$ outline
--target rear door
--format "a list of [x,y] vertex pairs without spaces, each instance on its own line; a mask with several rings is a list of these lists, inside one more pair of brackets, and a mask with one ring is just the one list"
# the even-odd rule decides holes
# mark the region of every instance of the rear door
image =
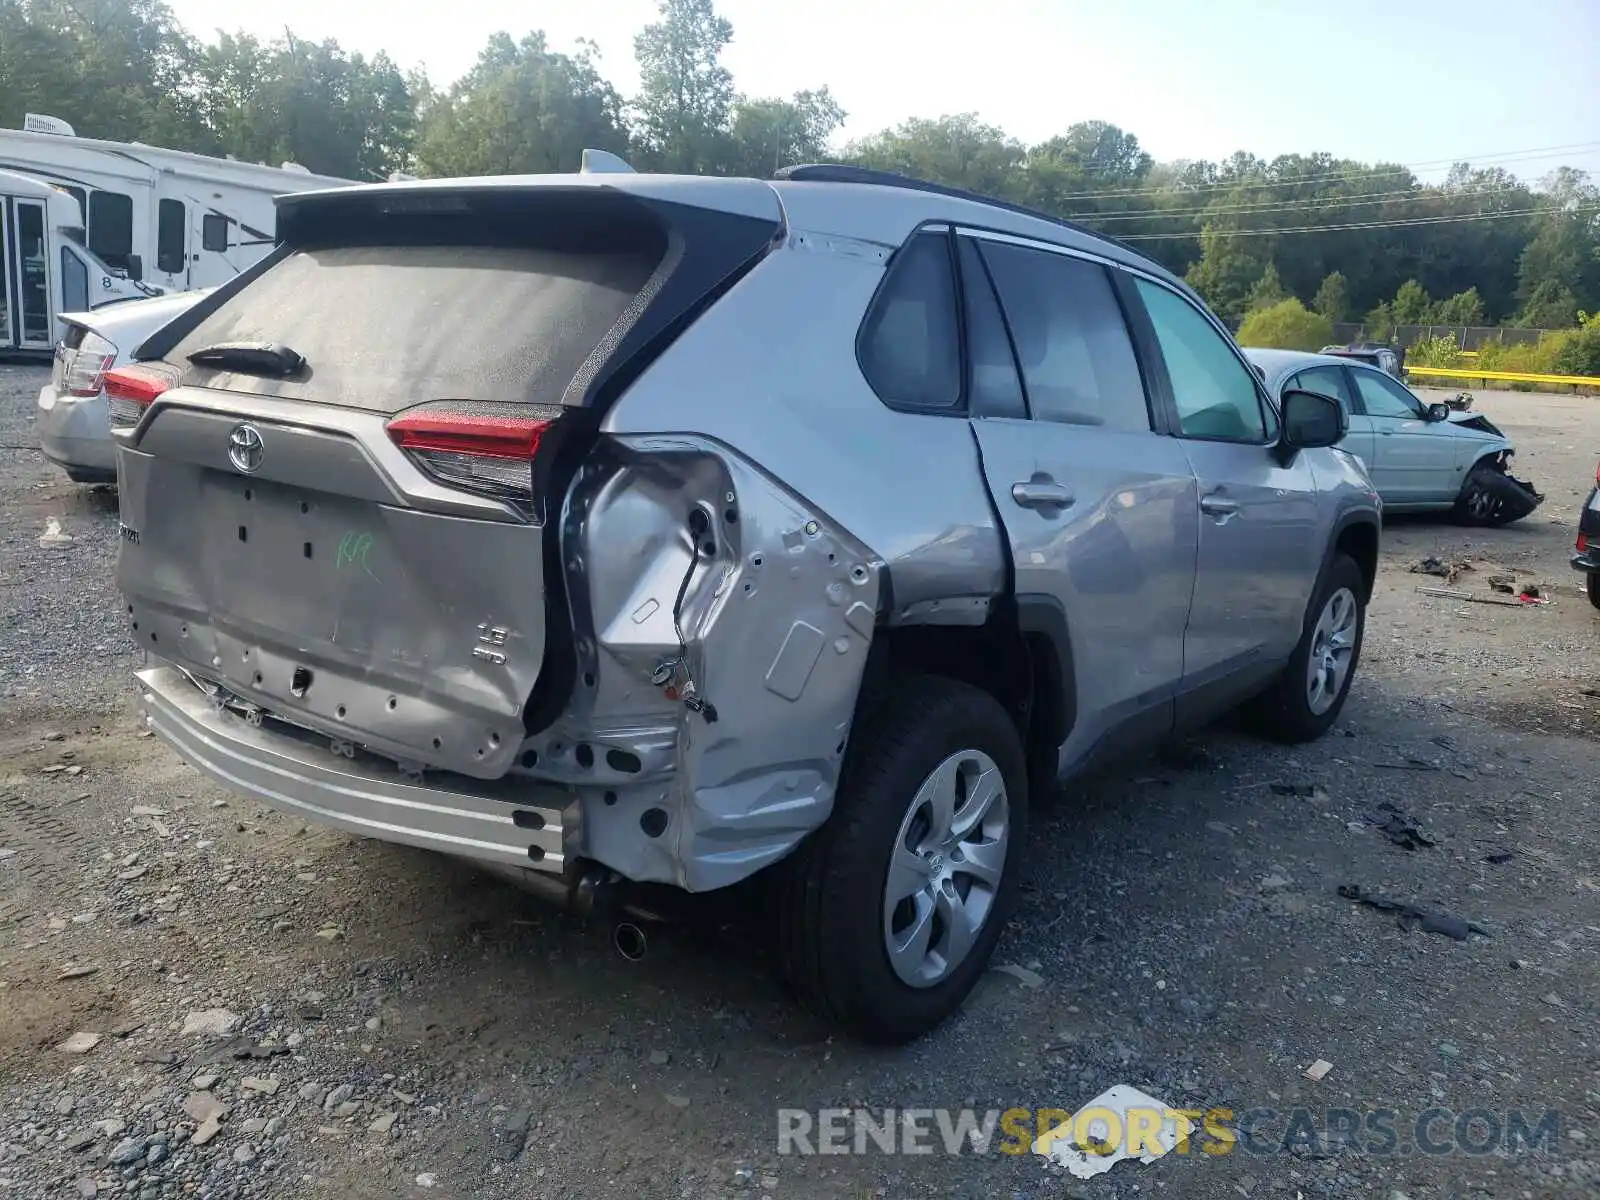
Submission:
[[1010,540],[1018,596],[1043,597],[1064,611],[1075,660],[1078,720],[1065,755],[1074,759],[1112,731],[1153,732],[1171,728],[1172,700],[1183,672],[1183,641],[1196,553],[1195,478],[1177,441],[1154,431],[1147,393],[1121,306],[1105,264],[1059,250],[974,233],[956,238],[967,312],[973,423],[991,493]]
[[1374,430],[1374,457],[1370,473],[1386,504],[1435,503],[1453,500],[1461,484],[1456,468],[1459,441],[1443,423],[1437,424],[1425,420],[1421,401],[1404,386],[1377,369],[1353,364],[1349,369],[1358,396]]
[[1337,400],[1349,417],[1349,432],[1340,444],[1341,448],[1355,455],[1370,467],[1374,452],[1372,419],[1364,414],[1354,396],[1353,387],[1343,366],[1324,365],[1305,369],[1292,376],[1284,383],[1284,389],[1294,388],[1314,392]]
[[1277,439],[1277,418],[1255,373],[1219,325],[1187,297],[1165,284],[1139,275],[1133,286],[1159,354],[1159,386],[1198,482],[1198,563],[1184,650],[1186,687],[1201,708],[1221,704],[1279,667],[1298,640],[1323,548],[1316,543],[1316,482],[1306,455],[1298,455],[1284,467],[1270,449]]
[[545,577],[565,479],[552,475],[566,438],[585,436],[587,402],[632,357],[656,346],[684,311],[772,240],[778,217],[775,198],[770,218],[652,208],[617,191],[546,189],[459,193],[433,189],[414,199],[392,190],[300,209],[284,246],[241,288],[222,289],[163,328],[141,350],[165,363],[144,376],[178,383],[145,407],[113,397],[123,529],[117,576],[143,647],[285,720],[400,760],[494,779],[509,769],[524,734],[523,711],[546,677],[549,614],[564,612],[559,576]]

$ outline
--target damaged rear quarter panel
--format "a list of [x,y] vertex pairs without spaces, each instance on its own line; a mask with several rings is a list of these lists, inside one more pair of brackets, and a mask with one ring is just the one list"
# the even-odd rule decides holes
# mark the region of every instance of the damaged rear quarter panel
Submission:
[[[888,259],[885,247],[834,238],[794,234],[671,347],[607,414],[599,444],[568,495],[561,542],[579,664],[575,697],[560,719],[525,743],[520,770],[577,787],[586,854],[630,878],[705,890],[733,884],[786,854],[829,815],[872,636],[879,620],[929,610],[932,601],[990,601],[1005,588],[1005,559],[968,424],[963,418],[893,413],[872,394],[855,362],[855,336]],[[670,696],[651,677],[678,654],[675,608],[697,696],[716,710],[715,722]],[[703,511],[713,550],[691,565],[690,512]]]

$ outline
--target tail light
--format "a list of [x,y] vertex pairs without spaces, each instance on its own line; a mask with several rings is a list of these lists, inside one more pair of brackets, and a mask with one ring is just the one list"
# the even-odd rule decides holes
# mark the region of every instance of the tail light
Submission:
[[128,365],[105,372],[104,383],[112,428],[130,428],[138,423],[151,403],[164,392],[176,386],[178,378],[177,370],[162,364],[149,363]]
[[1579,532],[1577,535],[1575,548],[1577,553],[1585,553],[1588,549],[1588,539],[1586,534]]
[[116,359],[118,348],[102,336],[79,327],[80,337],[70,337],[56,349],[53,381],[58,393],[79,398],[89,398],[99,395],[103,387],[106,374]]
[[517,406],[514,410],[473,406],[453,406],[446,402],[412,409],[388,422],[386,429],[392,441],[425,472],[445,485],[508,502],[526,515],[537,514],[539,494],[534,466],[563,412],[561,408]]

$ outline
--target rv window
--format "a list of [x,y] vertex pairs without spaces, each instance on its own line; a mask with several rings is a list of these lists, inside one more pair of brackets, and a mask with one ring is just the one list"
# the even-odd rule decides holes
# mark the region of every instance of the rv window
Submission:
[[159,202],[158,221],[158,238],[156,263],[159,271],[168,274],[184,273],[187,265],[186,228],[186,208],[182,201],[163,199]]
[[203,216],[202,229],[202,243],[204,251],[213,252],[225,252],[229,247],[229,218],[218,214],[209,213]]
[[97,190],[89,196],[89,249],[113,267],[126,267],[128,258],[133,253],[133,207],[131,197],[121,193]]
[[70,313],[87,311],[89,307],[87,267],[81,258],[64,246],[61,250],[61,265],[62,311]]

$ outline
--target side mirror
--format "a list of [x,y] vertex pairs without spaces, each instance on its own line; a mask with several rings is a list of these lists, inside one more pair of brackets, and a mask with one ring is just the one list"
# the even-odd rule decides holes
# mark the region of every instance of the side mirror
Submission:
[[1426,411],[1426,419],[1431,422],[1441,422],[1449,420],[1451,410],[1448,404],[1441,402],[1435,402],[1428,405]]
[[136,254],[129,254],[126,259],[126,267],[129,278],[134,282],[142,282],[143,276],[142,257]]
[[1276,449],[1279,460],[1286,465],[1300,450],[1334,446],[1348,433],[1348,416],[1337,400],[1314,392],[1292,389],[1282,393],[1282,432]]

